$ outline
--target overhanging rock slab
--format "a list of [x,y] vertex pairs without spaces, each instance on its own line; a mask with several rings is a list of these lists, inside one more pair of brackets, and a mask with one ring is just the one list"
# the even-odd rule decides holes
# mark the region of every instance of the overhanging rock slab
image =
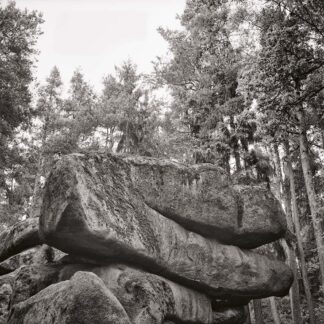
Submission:
[[[207,237],[214,238],[224,243],[239,246],[245,248],[253,248],[275,240],[283,236],[286,230],[285,216],[280,204],[269,190],[261,185],[233,185],[225,171],[217,166],[209,164],[204,164],[189,166],[171,161],[137,156],[121,157],[127,163],[119,165],[127,172],[132,183],[142,196],[146,204],[163,215],[176,221],[186,228]],[[121,181],[129,181],[127,178]]]
[[130,169],[125,161],[113,156],[101,157],[89,157],[81,154],[65,156],[61,159],[52,171],[46,183],[40,222],[40,232],[45,242],[65,252],[96,259],[104,263],[112,260],[119,260],[142,267],[146,270],[159,274],[174,281],[198,290],[202,290],[208,295],[222,297],[239,297],[258,298],[274,295],[278,296],[286,294],[292,282],[292,275],[290,270],[285,264],[233,246],[220,244],[217,240],[208,239],[187,230],[174,221],[163,216],[146,205],[129,178]]

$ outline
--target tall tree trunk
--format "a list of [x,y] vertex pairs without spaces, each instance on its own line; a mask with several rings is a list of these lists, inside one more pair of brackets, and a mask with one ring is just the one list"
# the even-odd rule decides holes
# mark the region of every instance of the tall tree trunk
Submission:
[[246,315],[246,319],[244,323],[245,324],[252,324],[251,319],[251,315],[249,305],[247,305],[245,306],[245,310],[247,317]]
[[277,187],[278,187],[277,198],[278,199],[282,202],[283,200],[283,179],[281,167],[281,161],[279,152],[279,148],[278,143],[274,143],[273,146],[273,158],[275,166],[275,172]]
[[309,204],[311,212],[312,221],[316,242],[319,259],[320,272],[323,292],[324,294],[324,234],[322,229],[323,215],[323,211],[320,207],[320,204],[317,197],[314,184],[310,161],[308,142],[306,132],[306,128],[303,126],[299,137],[300,149],[300,153],[301,161],[303,172]]
[[238,148],[234,148],[234,155],[236,168],[236,172],[237,170],[238,172],[242,170],[241,165],[240,156],[240,152],[239,154]]
[[[287,244],[286,241],[282,240],[284,249],[288,257],[288,261],[291,268],[293,272],[295,279],[289,292],[293,323],[296,324],[302,323],[299,288],[298,277],[298,271],[296,259],[296,255],[294,247]],[[292,220],[291,197],[289,184],[289,180],[283,181],[283,177],[281,169],[281,160],[277,143],[275,143],[274,148],[274,152],[275,156],[274,158],[275,162],[278,181],[280,185],[281,189],[281,198],[284,200],[286,220],[288,229],[292,234],[294,232],[294,228]]]
[[[235,161],[236,171],[238,172],[242,170],[241,163],[239,148],[240,148],[239,144],[239,140],[237,138],[235,134],[231,139],[231,146],[233,150],[233,153]],[[236,126],[234,120],[234,116],[231,116],[230,119],[230,125],[232,129],[232,133],[236,131]]]
[[105,150],[107,153],[108,149],[109,135],[109,127],[107,127],[106,130],[105,145]]
[[287,244],[286,240],[282,240],[282,245],[288,257],[288,261],[293,273],[294,277],[294,281],[291,288],[289,292],[291,311],[292,309],[292,316],[293,324],[297,324],[302,323],[301,310],[300,300],[301,300],[300,294],[299,292],[298,273],[295,250],[290,246]]
[[290,155],[289,143],[285,141],[286,163],[286,167],[288,175],[290,187],[291,201],[292,218],[295,226],[295,233],[297,238],[297,242],[299,254],[301,271],[302,275],[303,282],[308,308],[310,320],[311,324],[316,324],[315,316],[314,307],[311,293],[309,280],[307,274],[307,270],[304,251],[301,234],[301,230],[298,212],[296,193],[295,182],[294,175]]
[[262,311],[262,306],[261,299],[254,299],[253,302],[254,313],[255,319],[255,324],[264,324],[263,320]]
[[278,311],[276,302],[275,297],[271,297],[269,298],[271,310],[273,318],[274,324],[281,324],[279,313]]
[[44,153],[46,145],[46,141],[48,136],[49,115],[47,114],[43,128],[43,130],[39,155],[39,159],[37,165],[37,170],[35,178],[33,191],[32,198],[31,208],[29,210],[29,216],[34,217],[38,217],[39,215],[41,201],[40,203],[41,193],[40,195],[41,189],[41,179],[43,172],[45,162]]
[[231,173],[230,158],[230,156],[231,158],[230,153],[225,152],[222,157],[221,162],[221,166],[225,169],[228,174],[232,174]]

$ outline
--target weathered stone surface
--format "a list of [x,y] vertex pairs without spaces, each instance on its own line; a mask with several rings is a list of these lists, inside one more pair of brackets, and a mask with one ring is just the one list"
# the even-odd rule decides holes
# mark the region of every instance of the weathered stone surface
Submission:
[[58,261],[63,258],[66,254],[56,249],[43,244],[43,245],[32,248],[24,251],[11,257],[0,263],[0,276],[13,271],[23,266],[34,264],[45,264]]
[[[69,279],[78,271],[88,270],[90,271],[95,267],[92,265],[77,265],[72,267],[73,271],[71,271],[71,267],[65,264],[59,263],[45,264],[37,264],[25,265],[6,275],[0,277],[0,285],[9,284],[11,288],[10,291],[10,306],[23,301],[31,297],[50,285],[60,281]],[[67,266],[68,276],[63,271],[65,266]]]
[[37,323],[48,324],[92,324],[96,323],[105,324],[130,324],[127,314],[115,296],[107,289],[102,281],[96,275],[86,272],[78,272],[68,281],[64,281],[50,286],[41,291],[37,294],[23,302],[14,305],[11,312],[8,323],[13,324],[33,324]]
[[14,255],[18,254],[23,251],[41,244],[38,231],[38,219],[30,218],[15,224],[10,228],[0,233],[0,262],[5,260]]
[[205,295],[174,283],[159,276],[145,272],[141,270],[122,265],[97,266],[82,264],[65,265],[60,271],[59,280],[67,280],[75,273],[79,271],[87,271],[95,273],[98,277],[102,279],[106,286],[117,298],[124,308],[133,324],[142,324],[161,323],[165,320],[172,318],[178,322],[182,322],[206,324],[212,323],[212,311],[210,299]]
[[37,248],[32,248],[27,250],[13,256],[0,263],[0,268],[11,270],[8,272],[11,272],[19,268],[20,266],[25,265],[31,264],[33,261],[33,256],[35,255]]
[[60,270],[65,266],[59,263],[57,264],[33,264],[25,265],[6,275],[0,277],[0,323],[7,323],[7,317],[10,306],[29,298],[48,286],[59,281]]
[[243,324],[246,318],[246,314],[244,308],[245,307],[238,307],[234,308],[227,308],[219,309],[213,313],[213,324]]
[[10,299],[12,292],[12,286],[8,283],[0,283],[0,324],[8,322],[7,321],[8,313],[9,311]]
[[210,299],[205,295],[181,286],[163,278],[149,273],[123,265],[97,266],[89,264],[54,264],[50,265],[33,265],[25,266],[19,269],[13,279],[9,283],[10,292],[5,295],[6,300],[4,306],[13,305],[25,301],[47,287],[60,281],[64,280],[68,280],[76,273],[80,271],[92,272],[102,279],[107,288],[115,295],[127,313],[132,324],[143,324],[162,323],[168,319],[172,319],[178,322],[182,322],[206,324],[218,323],[221,318],[224,323],[230,323],[230,319],[237,319],[239,314],[240,308],[229,309],[225,308],[213,313]]
[[207,324],[212,323],[212,312],[210,299],[200,293],[181,286],[165,279],[161,277],[121,265],[115,266],[94,268],[93,271],[103,280],[106,285],[114,294],[123,306],[133,324],[158,324],[168,319],[172,319],[178,322]]
[[161,215],[144,204],[136,193],[136,188],[125,180],[130,178],[130,169],[125,161],[111,156],[104,158],[89,158],[80,154],[63,157],[52,171],[46,184],[40,223],[41,235],[46,243],[68,253],[94,258],[104,263],[112,259],[125,261],[137,265],[195,289],[202,290],[208,295],[222,297],[263,297],[274,295],[280,296],[286,294],[292,282],[292,274],[288,267],[284,264],[236,247],[223,245],[213,239],[206,239],[199,235],[188,231],[173,221]]
[[133,324],[141,324],[162,323],[164,319],[172,318],[182,322],[208,324],[212,324],[212,311],[210,299],[204,295],[200,293],[181,286],[156,275],[151,274],[123,265],[97,266],[89,264],[72,264],[68,265],[60,264],[55,264],[51,265],[34,265],[23,267],[16,274],[12,291],[11,304],[13,305],[26,300],[43,289],[62,280],[69,280],[76,272],[81,271],[93,272],[101,278],[109,290],[115,295],[126,311],[130,319]]
[[16,273],[13,288],[11,303],[15,304],[25,300],[34,295],[43,289],[50,285],[59,281],[59,273],[63,266],[59,264],[47,265],[36,264],[32,265],[24,266],[17,270]]
[[0,324],[4,324],[7,323],[12,295],[14,282],[15,278],[15,272],[12,272],[8,274],[0,277]]
[[[275,240],[284,235],[286,228],[285,216],[279,203],[268,189],[261,185],[248,186],[240,185],[233,185],[224,171],[216,166],[207,164],[190,166],[166,160],[140,157],[124,157],[123,160],[127,163],[122,167],[130,169],[129,175],[133,184],[143,197],[146,204],[163,215],[176,221],[188,229],[206,236],[214,238],[225,243],[246,248],[252,248]],[[127,182],[127,178],[120,180]]]

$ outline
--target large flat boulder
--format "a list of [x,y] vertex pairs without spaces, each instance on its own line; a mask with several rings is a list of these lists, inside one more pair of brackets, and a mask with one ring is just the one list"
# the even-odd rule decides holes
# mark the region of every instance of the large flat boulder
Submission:
[[207,239],[198,234],[188,231],[172,220],[158,213],[143,202],[140,195],[132,183],[128,181],[130,169],[125,161],[112,156],[96,158],[78,154],[63,157],[53,169],[46,183],[40,222],[40,231],[43,239],[48,245],[53,246],[65,252],[95,259],[103,264],[113,259],[133,264],[194,289],[202,290],[208,295],[229,298],[237,297],[260,298],[272,295],[278,296],[285,295],[288,291],[292,281],[292,273],[285,264],[234,246],[224,245],[213,239]]
[[61,282],[50,286],[44,289],[37,294],[30,298],[13,306],[8,322],[11,324],[33,324],[37,323],[48,324],[92,324],[96,323],[105,324],[131,324],[125,311],[115,296],[107,289],[102,281],[96,275],[86,272],[78,272],[70,280]]
[[142,196],[146,204],[163,215],[174,220],[190,230],[226,243],[246,248],[253,248],[275,240],[283,236],[286,230],[285,216],[279,202],[267,188],[261,185],[233,185],[224,170],[216,166],[208,164],[189,166],[171,161],[151,158],[137,157],[123,157],[124,164],[120,164],[124,171],[130,177],[120,180],[126,182],[130,180]]

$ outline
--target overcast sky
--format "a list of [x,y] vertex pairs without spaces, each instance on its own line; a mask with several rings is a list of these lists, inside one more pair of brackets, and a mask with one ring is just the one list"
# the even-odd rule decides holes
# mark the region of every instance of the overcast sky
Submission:
[[42,29],[44,33],[39,40],[38,47],[41,53],[38,58],[37,77],[39,81],[43,81],[53,66],[57,65],[61,72],[64,83],[68,83],[75,69],[80,66],[87,79],[96,89],[100,89],[103,76],[108,73],[113,73],[115,65],[120,65],[123,61],[130,59],[138,65],[139,72],[149,72],[151,68],[151,62],[158,55],[163,55],[167,50],[167,44],[156,30],[159,26],[174,28],[178,28],[180,23],[176,19],[176,14],[181,14],[185,5],[185,0],[16,0],[17,6],[32,9],[36,9],[42,12],[45,20]]

